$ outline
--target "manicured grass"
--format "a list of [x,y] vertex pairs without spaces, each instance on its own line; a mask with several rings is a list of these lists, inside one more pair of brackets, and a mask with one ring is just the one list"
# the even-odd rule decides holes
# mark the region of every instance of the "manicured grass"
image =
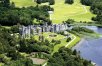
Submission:
[[31,6],[35,6],[37,4],[33,1],[35,0],[11,0],[9,1],[14,2],[17,7],[26,7]]
[[[52,39],[56,40],[60,40],[61,42],[61,44],[58,44],[54,46],[54,52],[53,50],[52,54],[58,51],[59,49],[60,48],[67,45],[69,43],[65,41],[68,39],[64,37],[66,36],[64,36],[59,34],[48,32],[44,32],[46,33],[43,33],[44,38],[50,41],[52,41]],[[80,41],[80,38],[77,36],[73,34],[71,34],[73,38],[72,41],[73,39],[75,40],[71,42],[68,46],[68,48],[70,48],[74,46],[74,45]],[[49,37],[51,36],[48,36],[52,34],[57,35],[56,37]],[[38,35],[35,35],[34,37],[37,41],[38,39]],[[74,39],[74,35],[76,38],[77,39]]]
[[[61,42],[61,44],[59,44],[55,45],[54,50],[52,54],[53,54],[53,53],[58,51],[60,47],[65,46],[67,44],[65,36],[59,34],[48,32],[44,32],[46,33],[43,33],[44,38],[50,41],[52,41],[52,39],[56,40],[60,40]],[[52,34],[57,35],[56,37],[49,37],[51,36],[48,36]],[[36,35],[35,34],[34,39],[38,40],[38,35]]]
[[94,15],[89,11],[90,7],[82,5],[81,6],[80,0],[74,0],[75,2],[75,3],[71,5],[67,4],[64,3],[64,0],[55,0],[55,5],[50,6],[54,8],[54,13],[50,15],[51,17],[52,22],[55,23],[62,23],[62,21],[64,21],[68,19],[75,19],[75,21],[91,21],[91,17],[96,16]]
[[[56,45],[54,48],[54,50],[52,54],[56,52],[62,47],[67,45],[69,43],[65,41],[68,39],[63,39],[62,41],[61,39],[61,44]],[[77,38],[75,40],[74,38],[71,40],[72,42],[66,47],[69,48],[70,48],[77,44],[80,40],[80,38],[79,37],[73,34],[71,34],[73,38],[74,36]],[[72,41],[73,39],[74,39],[74,41]]]
[[[44,32],[46,33],[43,33],[44,38],[50,41],[52,41],[52,39],[56,40],[60,40],[66,37],[64,36],[59,34],[48,32]],[[38,35],[35,35],[34,37],[37,41],[39,37],[38,36]],[[57,36],[56,37],[52,37],[48,35],[53,35],[53,34]]]
[[54,46],[54,52],[53,50],[52,54],[58,51],[61,47],[65,46],[68,42],[65,41],[68,39],[63,39],[62,41],[61,39],[61,44],[58,44]]
[[77,38],[67,46],[69,47],[67,48],[71,48],[77,44],[81,39],[81,38],[73,34],[71,34]]
[[5,64],[1,63],[0,62],[0,66],[3,66]]

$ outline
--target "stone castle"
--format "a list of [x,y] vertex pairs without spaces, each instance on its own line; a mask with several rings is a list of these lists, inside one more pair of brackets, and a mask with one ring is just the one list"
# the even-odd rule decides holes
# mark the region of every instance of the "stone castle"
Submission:
[[34,25],[24,26],[20,27],[20,34],[21,34],[23,38],[30,38],[32,34],[33,35],[40,34],[44,32],[51,32],[55,33],[67,30],[71,27],[68,27],[68,24],[64,23],[65,24],[56,24],[48,25],[47,23],[41,26],[42,25]]

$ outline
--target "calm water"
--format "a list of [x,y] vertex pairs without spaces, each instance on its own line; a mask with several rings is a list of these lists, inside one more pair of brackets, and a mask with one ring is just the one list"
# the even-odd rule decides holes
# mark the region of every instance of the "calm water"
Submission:
[[[84,59],[91,60],[91,61],[96,63],[97,65],[98,66],[102,66],[102,38],[98,38],[100,39],[84,39],[81,41],[74,47],[72,47],[78,51],[80,51],[81,58],[82,56]],[[98,27],[94,28],[96,27],[91,27],[91,29],[95,30],[97,32],[102,34],[102,28],[96,28]],[[89,26],[88,28],[90,28]]]

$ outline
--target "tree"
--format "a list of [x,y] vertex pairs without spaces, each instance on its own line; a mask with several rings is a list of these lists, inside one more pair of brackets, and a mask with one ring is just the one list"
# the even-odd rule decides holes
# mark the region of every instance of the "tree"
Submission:
[[68,42],[72,39],[70,38],[71,37],[67,38],[66,42]]
[[1,0],[1,4],[0,2],[1,6],[9,8],[10,6],[10,0]]
[[[54,53],[52,57],[48,60],[48,65],[46,66],[93,66],[90,62],[90,61],[85,60],[81,58],[79,58],[81,57],[76,55],[78,54],[73,54],[73,51],[70,49],[63,47],[61,47],[58,52]],[[75,51],[74,51],[75,53],[77,52]]]
[[15,3],[13,1],[10,6],[11,8],[15,8]]
[[84,5],[90,6],[91,4],[92,6],[92,2],[95,0],[81,0],[80,2]]
[[37,4],[41,4],[42,3],[41,0],[37,0],[37,2],[36,0]]
[[73,55],[77,55],[77,51],[75,49],[73,52]]
[[19,52],[16,51],[15,48],[11,48],[11,50],[10,48],[7,54],[7,56],[12,58],[12,60],[16,60],[21,57],[19,53]]
[[49,5],[54,5],[55,4],[55,0],[49,0]]
[[67,19],[69,20],[65,21],[65,23],[69,24],[73,24],[75,21],[72,19]]
[[11,31],[14,33],[19,33],[19,25],[15,25],[11,27]]
[[72,4],[74,3],[74,0],[65,0],[65,3]]
[[35,65],[34,65],[31,59],[26,58],[22,58],[15,61],[12,61],[7,64],[4,64],[4,66],[37,66]]
[[21,8],[17,8],[13,6],[13,3],[10,8],[2,7],[0,7],[0,24],[6,26],[7,25],[8,26],[17,25],[18,23],[22,25],[29,25],[33,24],[33,20],[36,19],[42,22],[39,23],[42,24],[44,22],[50,22],[49,15],[47,11],[49,10],[53,10],[50,6],[44,7],[46,6],[39,6],[33,7]]

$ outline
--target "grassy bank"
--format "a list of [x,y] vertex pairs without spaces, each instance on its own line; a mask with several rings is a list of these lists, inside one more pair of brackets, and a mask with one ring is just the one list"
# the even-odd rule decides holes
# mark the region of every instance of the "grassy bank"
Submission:
[[[77,36],[73,34],[71,34],[72,35],[73,39],[70,42],[66,42],[66,39],[61,40],[61,44],[59,44],[54,47],[54,50],[52,54],[56,52],[59,50],[59,48],[63,47],[63,46],[66,46],[68,44],[67,48],[71,48],[74,46],[80,41],[80,37]],[[68,43],[69,43],[69,44]]]

